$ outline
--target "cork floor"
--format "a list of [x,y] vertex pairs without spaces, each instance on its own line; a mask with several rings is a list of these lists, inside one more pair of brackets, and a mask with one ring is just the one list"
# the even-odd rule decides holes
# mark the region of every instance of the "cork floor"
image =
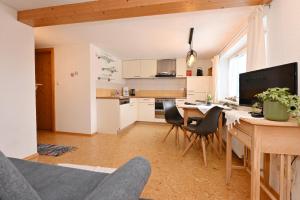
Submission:
[[[65,154],[59,157],[39,156],[34,160],[40,162],[53,164],[62,163],[66,163],[87,165],[116,168],[135,156],[142,156],[148,159],[151,163],[152,169],[152,174],[141,197],[159,200],[245,200],[250,199],[250,176],[244,170],[237,170],[233,171],[233,176],[230,185],[225,185],[225,152],[220,159],[209,145],[207,151],[208,167],[204,167],[201,149],[197,145],[190,150],[185,157],[180,156],[183,150],[183,139],[181,136],[180,147],[176,147],[174,134],[170,135],[166,142],[162,144],[162,140],[170,127],[162,124],[147,124],[137,123],[119,135],[111,135],[97,134],[94,136],[86,136],[63,134],[56,134],[49,132],[39,132],[38,137],[38,143],[69,145],[79,147],[76,151]],[[237,164],[242,162],[236,158],[232,160]]]

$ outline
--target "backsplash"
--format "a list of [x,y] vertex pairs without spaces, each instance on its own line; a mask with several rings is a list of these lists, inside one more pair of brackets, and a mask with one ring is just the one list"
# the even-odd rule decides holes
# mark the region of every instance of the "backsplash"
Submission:
[[138,90],[178,90],[183,91],[186,87],[186,79],[180,79],[176,78],[172,79],[167,79],[161,78],[163,79],[134,79],[126,80],[126,81],[125,85],[130,88]]

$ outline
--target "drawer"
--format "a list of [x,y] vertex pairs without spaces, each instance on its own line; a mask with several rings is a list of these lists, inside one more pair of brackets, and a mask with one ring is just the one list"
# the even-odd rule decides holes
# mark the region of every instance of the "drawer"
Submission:
[[230,134],[234,137],[236,138],[242,143],[249,148],[251,148],[251,136],[250,136],[246,133],[234,127],[235,128],[233,128],[229,130],[228,129],[228,134]]
[[242,121],[241,122],[236,124],[234,127],[241,131],[250,136],[252,136],[252,134],[254,131],[254,126]]
[[137,99],[135,98],[130,98],[130,103],[137,103]]
[[155,99],[153,98],[140,98],[139,101],[139,103],[154,103],[155,101]]

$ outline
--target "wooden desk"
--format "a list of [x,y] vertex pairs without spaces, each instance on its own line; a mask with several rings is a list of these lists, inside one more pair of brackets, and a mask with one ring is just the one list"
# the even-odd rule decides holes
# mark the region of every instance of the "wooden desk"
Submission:
[[[180,109],[181,107],[184,111],[184,126],[187,126],[187,122],[189,117],[202,117],[206,116],[195,106],[191,106],[189,105],[187,106],[181,106]],[[219,118],[218,127],[218,134],[217,134],[219,149],[219,153],[221,156],[222,152],[222,144],[223,146],[222,139],[222,127],[223,115],[221,114]]]
[[276,122],[263,119],[241,119],[239,124],[234,125],[233,128],[229,129],[227,136],[226,165],[226,182],[229,183],[232,169],[232,137],[235,137],[247,147],[251,150],[251,200],[260,200],[260,186],[273,200],[275,198],[265,185],[260,182],[260,169],[261,153],[275,154],[279,154],[281,159],[280,168],[280,200],[290,200],[291,180],[291,155],[300,155],[300,128],[295,119],[287,122]]

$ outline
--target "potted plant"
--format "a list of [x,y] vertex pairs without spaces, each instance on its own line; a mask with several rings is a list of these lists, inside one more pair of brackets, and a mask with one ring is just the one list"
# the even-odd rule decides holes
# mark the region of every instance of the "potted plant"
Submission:
[[207,96],[207,105],[211,105],[212,103],[212,96],[213,95],[209,94]]
[[297,119],[299,122],[300,104],[300,97],[295,95],[291,95],[288,88],[269,88],[268,90],[256,95],[255,95],[259,100],[263,102],[263,109],[264,117],[267,119],[277,121],[287,121],[291,113],[293,116],[299,118]]

